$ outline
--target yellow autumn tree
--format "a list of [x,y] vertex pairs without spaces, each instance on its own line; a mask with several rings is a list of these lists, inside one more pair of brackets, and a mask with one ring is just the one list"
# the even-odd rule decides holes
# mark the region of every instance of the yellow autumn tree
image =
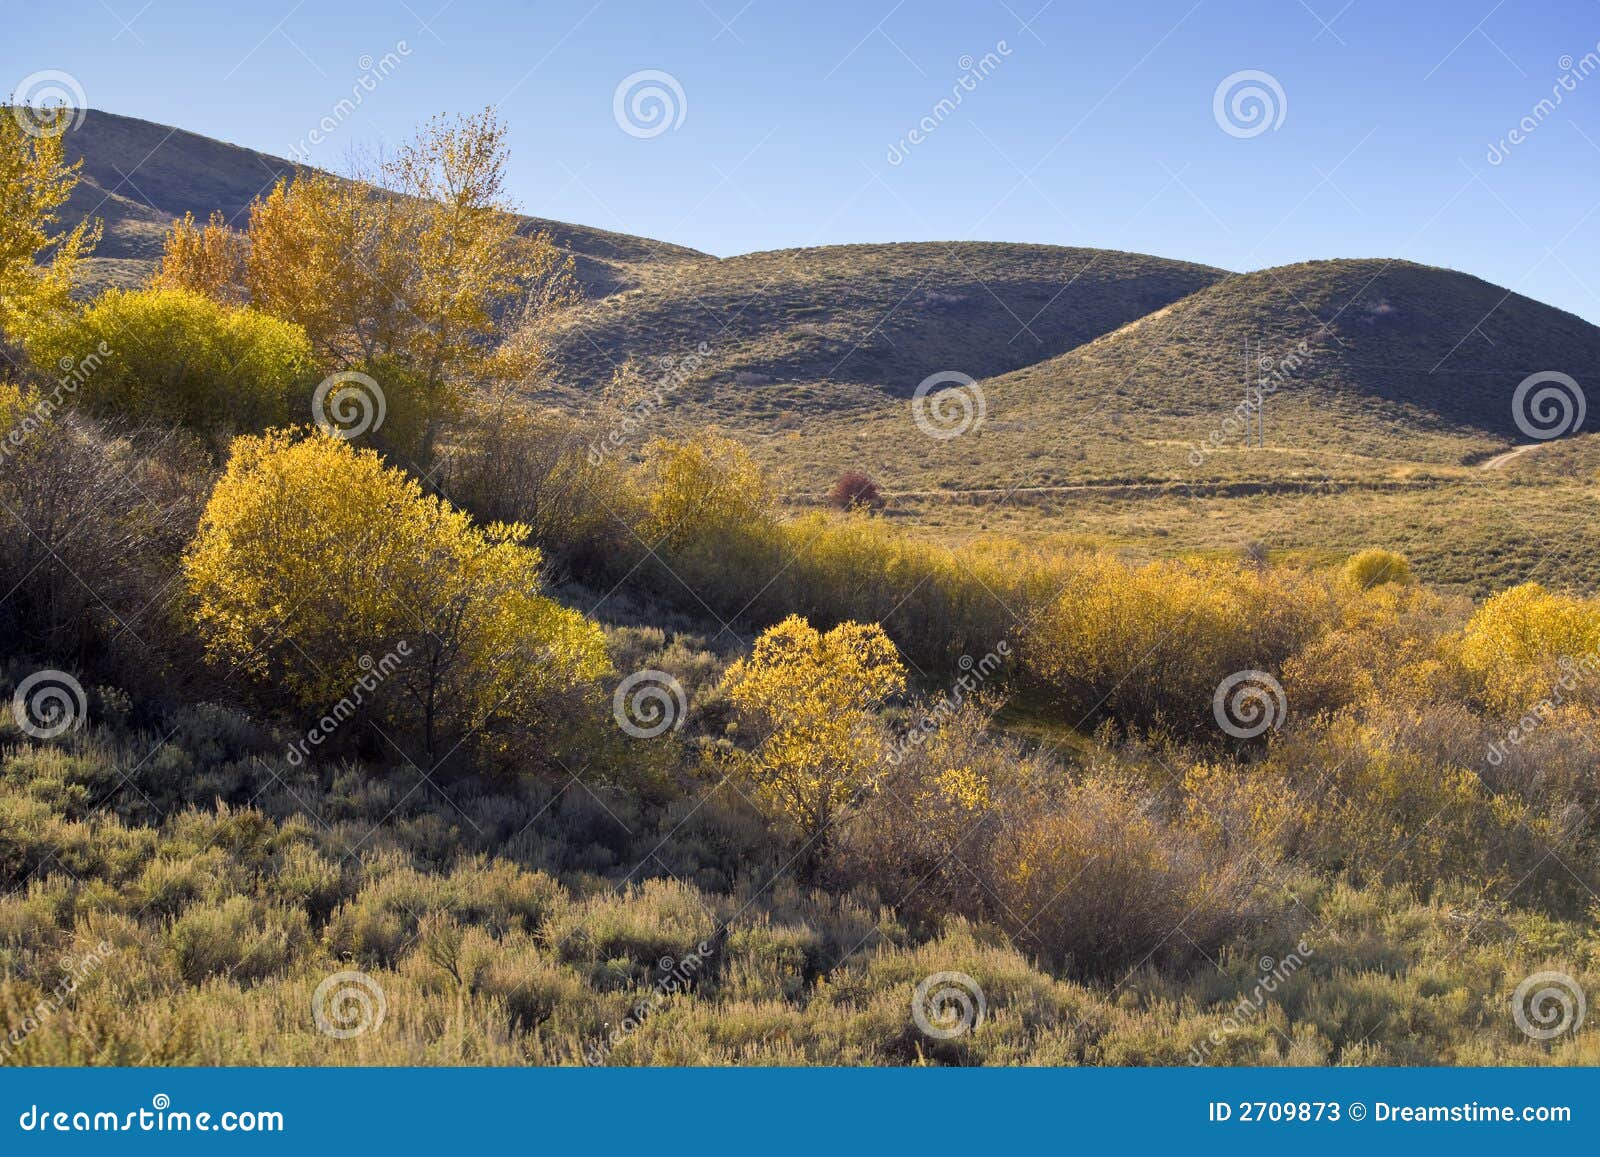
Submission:
[[760,635],[750,656],[730,666],[722,687],[738,713],[747,746],[732,751],[733,773],[752,787],[774,816],[792,826],[801,837],[803,863],[814,866],[826,846],[830,825],[857,794],[870,786],[887,752],[875,712],[884,699],[905,689],[905,672],[892,642],[878,625],[845,622],[823,634],[799,616],[791,616]]
[[441,426],[456,414],[466,382],[530,379],[545,367],[542,327],[549,313],[576,297],[572,260],[543,232],[526,233],[505,194],[506,130],[490,109],[474,116],[433,119],[375,171],[353,181],[314,172],[281,181],[251,209],[244,280],[254,305],[304,326],[323,361],[338,367],[361,367],[379,381],[395,421],[379,439],[428,463]]
[[0,114],[0,333],[18,341],[34,321],[65,309],[78,265],[98,241],[101,225],[84,220],[71,229],[56,229],[60,213],[78,182],[81,163],[66,163],[63,140],[72,109],[29,109],[26,116],[13,116],[7,107]]
[[231,228],[220,211],[214,211],[205,225],[197,225],[192,212],[173,222],[166,237],[160,266],[150,280],[151,288],[187,290],[203,294],[220,302],[234,305],[245,298],[244,278],[247,244],[243,235]]
[[603,637],[597,625],[539,593],[539,551],[523,545],[526,527],[504,524],[482,527],[368,451],[329,435],[278,432],[235,440],[227,470],[213,492],[183,566],[199,632],[214,659],[276,683],[302,705],[322,712],[357,695],[369,716],[416,736],[430,765],[470,737],[507,748],[551,720],[556,702],[601,675],[607,666]]

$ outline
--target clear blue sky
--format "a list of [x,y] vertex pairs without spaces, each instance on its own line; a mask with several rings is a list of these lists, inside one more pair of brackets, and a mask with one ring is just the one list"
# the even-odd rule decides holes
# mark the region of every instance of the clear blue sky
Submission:
[[[1324,256],[1397,256],[1464,270],[1600,321],[1600,73],[1570,79],[1600,55],[1600,0],[1495,1],[1319,0],[1133,2],[848,0],[545,1],[521,4],[426,0],[361,3],[90,0],[48,5],[1,0],[8,34],[0,49],[0,89],[47,68],[72,74],[91,106],[159,121],[285,155],[355,87],[364,61],[396,53],[397,64],[309,156],[337,168],[350,145],[397,140],[429,113],[498,105],[512,127],[513,191],[525,212],[656,237],[720,254],[836,242],[972,238],[1123,248],[1247,269]],[[669,73],[682,90],[681,122],[653,137],[629,135],[614,117],[614,93],[623,78],[645,69]],[[1282,122],[1254,136],[1229,135],[1213,114],[1220,81],[1244,69],[1268,73],[1283,91]],[[987,52],[995,61],[952,111],[934,108]],[[888,154],[926,116],[936,126],[895,165]],[[1492,165],[1487,154],[1527,117],[1534,128]],[[1569,76],[1560,105],[1536,109]]]

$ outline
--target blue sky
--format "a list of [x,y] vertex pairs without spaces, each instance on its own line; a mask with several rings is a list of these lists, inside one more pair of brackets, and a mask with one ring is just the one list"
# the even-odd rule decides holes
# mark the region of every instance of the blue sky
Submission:
[[[497,105],[511,126],[513,192],[523,211],[667,240],[724,255],[758,249],[860,241],[985,239],[1122,248],[1246,269],[1327,256],[1393,256],[1462,269],[1600,323],[1600,71],[1579,75],[1600,58],[1600,0],[1534,3],[1307,0],[1112,3],[710,0],[677,3],[571,0],[516,4],[434,0],[340,4],[280,0],[224,5],[155,0],[85,0],[45,6],[2,0],[9,35],[0,49],[0,88],[47,69],[70,73],[93,107],[135,115],[284,155],[301,144],[315,163],[337,168],[351,146],[397,140],[428,114]],[[670,127],[617,120],[613,100],[624,77],[654,70],[675,111]],[[1214,99],[1224,78],[1250,71],[1274,108],[1269,125],[1217,116]],[[348,115],[334,109],[387,53],[392,65]],[[315,146],[307,137],[327,117],[332,130]]]

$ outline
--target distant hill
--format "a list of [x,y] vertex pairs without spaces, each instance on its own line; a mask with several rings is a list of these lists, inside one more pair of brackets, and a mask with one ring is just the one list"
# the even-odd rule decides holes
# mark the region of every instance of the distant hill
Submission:
[[[759,394],[763,386],[837,382],[906,397],[930,374],[951,369],[977,378],[1002,373],[1060,354],[1225,278],[1225,271],[1195,264],[1115,251],[1039,245],[963,242],[854,245],[759,252],[713,262],[685,263],[664,271],[639,289],[591,303],[571,316],[559,342],[564,363],[577,380],[592,382],[609,376],[611,366],[627,358],[681,357],[706,344],[708,380]],[[852,396],[847,390],[814,395],[823,405]]]
[[[1572,315],[1462,273],[1400,261],[1339,260],[1311,262],[1231,276],[1055,357],[980,381],[985,420],[962,436],[941,440],[920,436],[904,399],[882,400],[840,415],[746,425],[765,458],[800,488],[820,492],[843,468],[866,468],[902,491],[1034,488],[1082,484],[1169,484],[1179,488],[1224,483],[1316,486],[1330,478],[1398,478],[1417,470],[1473,467],[1510,446],[1535,441],[1516,422],[1512,401],[1520,382],[1544,370],[1568,374],[1589,394],[1581,431],[1600,431],[1600,328]],[[1254,379],[1267,377],[1265,447],[1251,449],[1235,412],[1245,397],[1247,342]],[[714,416],[736,413],[725,399],[712,407]],[[1534,464],[1531,459],[1503,473],[1515,477]]]
[[[1372,259],[1312,261],[1228,278],[1166,309],[1054,359],[993,383],[994,393],[1013,402],[1050,408],[1093,400],[1126,412],[1209,417],[1242,396],[1246,342],[1257,373],[1275,382],[1268,408],[1269,438],[1273,409],[1299,402],[1321,416],[1312,425],[1336,439],[1343,417],[1382,418],[1418,435],[1438,431],[1480,432],[1515,442],[1532,440],[1516,424],[1511,400],[1519,383],[1536,372],[1557,371],[1600,385],[1600,329],[1583,319],[1463,273],[1401,261]],[[1599,406],[1589,409],[1584,428],[1600,431]]]
[[[68,156],[83,162],[82,179],[63,215],[69,224],[91,214],[105,220],[105,236],[87,270],[87,288],[136,284],[148,276],[159,259],[162,239],[171,220],[190,211],[203,220],[217,209],[242,228],[251,201],[297,167],[291,161],[167,126],[96,110],[87,110],[82,123],[67,134]],[[640,283],[652,267],[715,260],[691,249],[598,229],[528,217],[528,227],[547,230],[559,245],[574,255],[579,278],[591,296],[601,296]]]

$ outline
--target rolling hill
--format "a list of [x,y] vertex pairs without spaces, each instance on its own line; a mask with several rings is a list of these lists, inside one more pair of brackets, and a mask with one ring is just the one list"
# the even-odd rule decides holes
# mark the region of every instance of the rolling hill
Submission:
[[805,396],[826,408],[887,393],[906,398],[927,375],[952,369],[978,378],[1000,374],[1056,356],[1227,277],[1221,269],[1136,254],[1055,246],[966,242],[834,246],[764,252],[674,267],[641,288],[590,303],[570,316],[558,339],[563,362],[578,382],[603,381],[625,357],[672,357],[707,346],[706,380],[756,395],[750,404],[767,409],[760,387],[826,384],[831,388]]
[[[1401,441],[1436,433],[1484,434],[1509,441],[1527,441],[1511,405],[1516,387],[1531,374],[1556,370],[1582,379],[1600,366],[1600,329],[1582,319],[1463,273],[1396,260],[1333,260],[1302,263],[1232,277],[1110,335],[993,384],[995,395],[1022,406],[1048,408],[1091,397],[1129,414],[1144,412],[1204,420],[1241,397],[1246,348],[1259,373],[1273,382],[1267,414],[1297,398],[1319,420],[1278,432],[1287,439],[1300,430],[1338,438],[1335,426],[1352,421],[1350,448],[1381,451],[1369,429],[1375,421]],[[1585,429],[1600,429],[1600,412],[1588,412]]]
[[[916,436],[907,404],[896,400],[768,442],[767,454],[807,486],[850,466],[892,477],[900,489],[973,489],[1077,484],[1275,482],[1378,476],[1404,469],[1469,467],[1510,446],[1535,440],[1518,424],[1513,402],[1520,382],[1545,370],[1568,374],[1582,386],[1600,371],[1600,329],[1581,319],[1459,272],[1396,261],[1342,260],[1312,262],[1232,276],[1053,358],[978,382],[987,414],[981,427],[943,441]],[[1250,447],[1236,412],[1245,395],[1246,343],[1256,377],[1268,381],[1264,446]],[[1580,429],[1600,431],[1600,410],[1589,407]],[[1530,429],[1541,428],[1526,399],[1521,414]]]

